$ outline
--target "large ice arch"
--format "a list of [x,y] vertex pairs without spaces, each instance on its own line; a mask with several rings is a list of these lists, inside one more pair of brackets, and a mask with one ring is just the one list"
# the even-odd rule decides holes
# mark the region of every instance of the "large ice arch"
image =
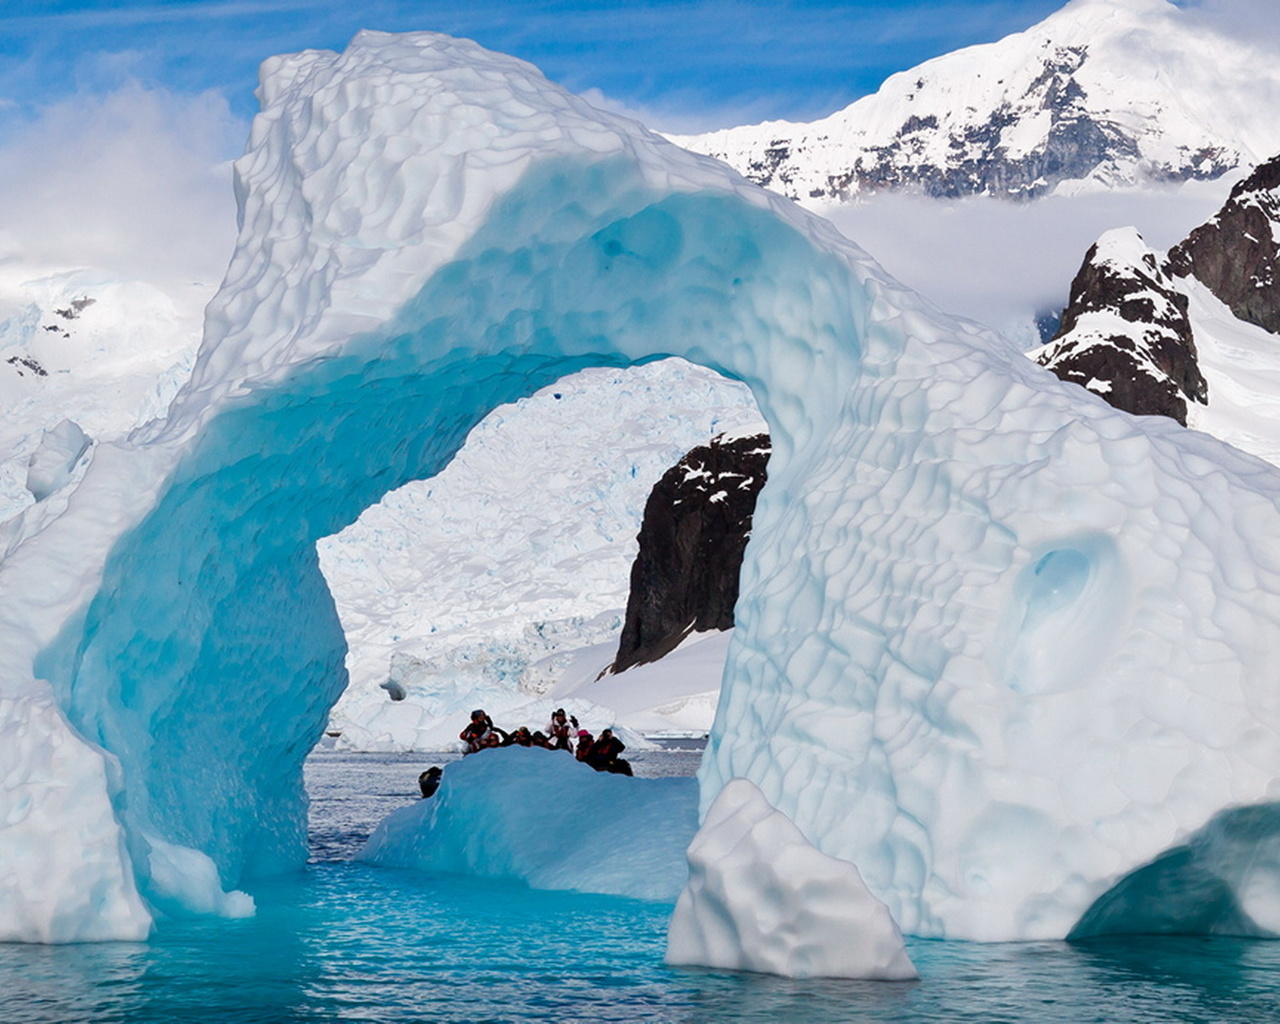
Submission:
[[486,411],[585,365],[622,365],[676,353],[748,383],[775,438],[769,481],[759,502],[719,713],[701,778],[704,806],[731,776],[747,777],[825,853],[853,862],[907,933],[987,939],[1062,936],[1120,877],[1174,847],[1224,808],[1274,799],[1280,770],[1280,700],[1268,666],[1280,651],[1280,480],[1271,468],[1163,420],[1134,420],[1057,382],[1000,339],[927,308],[819,219],[554,87],[527,65],[442,36],[360,34],[344,54],[310,52],[267,62],[250,146],[236,168],[242,234],[224,285],[210,309],[197,373],[164,419],[117,446],[100,445],[81,484],[47,499],[36,529],[0,566],[0,734],[0,938],[52,940],[141,936],[154,910],[244,912],[236,885],[303,859],[302,763],[343,683],[343,639],[312,548],[394,485],[438,471]]

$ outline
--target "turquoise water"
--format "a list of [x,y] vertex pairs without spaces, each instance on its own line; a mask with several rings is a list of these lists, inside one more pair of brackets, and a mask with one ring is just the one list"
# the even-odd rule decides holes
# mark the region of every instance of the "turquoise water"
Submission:
[[[1280,943],[1215,939],[1139,939],[1083,945],[1057,943],[990,945],[912,941],[909,949],[924,979],[917,983],[793,982],[761,976],[667,969],[661,963],[667,906],[620,898],[532,891],[510,883],[432,876],[325,859],[253,889],[260,912],[251,920],[169,922],[150,943],[45,947],[0,945],[0,1022],[348,1021],[766,1021],[772,1024],[839,1021],[1120,1022],[1272,1022],[1280,1020]],[[405,802],[424,757],[320,754],[307,765],[313,801],[313,849],[330,858],[355,847],[384,807]],[[650,754],[644,774],[683,773],[693,759]]]

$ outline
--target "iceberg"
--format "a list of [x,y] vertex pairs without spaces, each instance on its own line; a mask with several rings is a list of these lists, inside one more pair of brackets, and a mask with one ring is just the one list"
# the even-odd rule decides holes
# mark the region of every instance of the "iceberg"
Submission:
[[538,889],[573,890],[674,902],[687,878],[685,852],[697,828],[697,786],[691,778],[642,779],[597,772],[564,751],[513,747],[481,751],[447,767],[436,795],[391,813],[377,828],[358,858],[382,866],[521,880]]
[[[300,768],[346,683],[344,635],[315,548],[395,487],[439,474],[486,413],[588,366],[620,367],[677,355],[749,386],[775,445],[754,520],[716,718],[698,784],[704,814],[730,779],[745,778],[822,854],[852,864],[904,934],[988,940],[1064,937],[1122,879],[1184,843],[1225,809],[1273,803],[1280,778],[1280,697],[1271,674],[1280,652],[1280,478],[1274,468],[1168,421],[1128,417],[1058,381],[997,335],[940,313],[900,286],[825,221],[550,84],[532,66],[441,35],[362,33],[341,54],[314,50],[266,62],[249,147],[235,166],[241,237],[221,290],[209,307],[198,364],[164,417],[120,440],[99,442],[0,566],[0,731],[14,740],[0,748],[0,940],[138,938],[161,912],[248,913],[243,882],[303,863],[306,806]],[[1223,872],[1224,884],[1270,885],[1271,873]],[[1252,890],[1236,902],[1265,907]]]

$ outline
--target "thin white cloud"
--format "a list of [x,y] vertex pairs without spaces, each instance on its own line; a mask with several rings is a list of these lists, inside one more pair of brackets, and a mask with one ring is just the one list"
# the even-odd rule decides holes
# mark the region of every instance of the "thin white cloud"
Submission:
[[131,84],[106,95],[68,99],[45,108],[36,119],[9,132],[0,151],[0,228],[6,236],[5,259],[36,266],[96,267],[157,282],[219,281],[235,241],[235,214],[227,152],[245,137],[246,127],[231,116],[224,100],[210,93],[190,98]]
[[1070,284],[1089,246],[1106,230],[1133,225],[1154,249],[1165,250],[1214,213],[1228,196],[1231,181],[1192,182],[1175,189],[1046,198],[1026,204],[983,198],[947,201],[888,194],[830,211],[830,220],[876,258],[890,273],[946,311],[971,318],[1008,333],[1029,347],[1034,341],[1032,318],[1041,311],[1060,310],[1067,298]]
[[1269,49],[1280,48],[1280,5],[1274,0],[1181,0],[1178,4],[1210,28],[1237,39]]

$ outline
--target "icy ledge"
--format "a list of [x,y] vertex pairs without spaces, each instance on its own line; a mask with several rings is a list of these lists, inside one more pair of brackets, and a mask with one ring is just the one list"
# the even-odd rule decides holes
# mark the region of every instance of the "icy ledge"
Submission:
[[668,933],[667,963],[755,971],[797,978],[834,977],[893,981],[919,978],[888,908],[870,893],[855,865],[818,852],[786,816],[772,807],[754,784],[740,778],[729,781],[714,801],[688,853],[690,877],[673,914]]
[[697,785],[689,778],[641,779],[596,772],[564,751],[514,747],[483,751],[448,766],[436,795],[396,811],[381,822],[358,858],[383,866],[521,880],[539,889],[584,891],[666,901],[673,901],[687,878],[683,854],[697,827]]

